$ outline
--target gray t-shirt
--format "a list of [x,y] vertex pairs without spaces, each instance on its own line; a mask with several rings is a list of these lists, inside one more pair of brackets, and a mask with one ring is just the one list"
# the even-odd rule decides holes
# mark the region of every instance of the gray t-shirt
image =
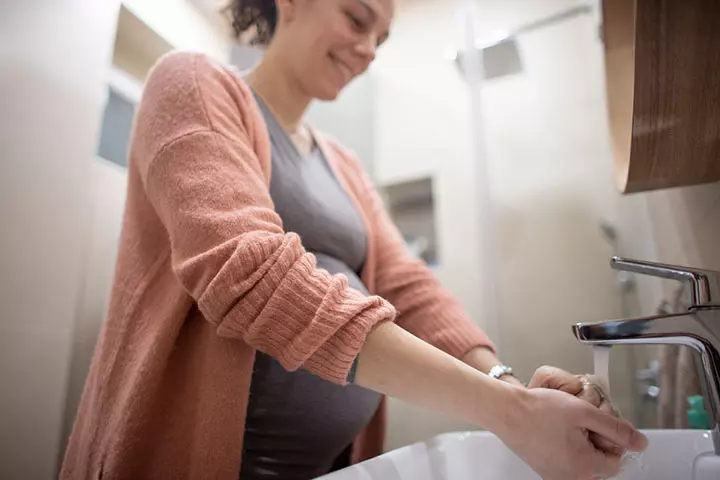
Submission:
[[[272,357],[258,352],[252,379],[245,431],[241,480],[279,479],[309,479],[328,473],[356,436],[369,422],[379,406],[380,395],[355,385],[339,386],[303,370],[288,372]],[[303,246],[317,257],[318,266],[333,274],[344,274],[353,288],[368,294],[359,276],[366,257],[367,240],[363,222],[354,205],[335,177],[321,151],[316,147],[309,156],[302,156],[262,100],[256,96],[269,130],[272,152],[272,167],[270,194],[285,231],[297,233],[301,237]]]

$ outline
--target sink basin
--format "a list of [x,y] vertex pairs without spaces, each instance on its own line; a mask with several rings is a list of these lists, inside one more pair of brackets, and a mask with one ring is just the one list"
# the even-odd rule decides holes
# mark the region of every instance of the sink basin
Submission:
[[[538,476],[516,456],[496,437],[488,432],[446,433],[426,441],[395,450],[370,460],[323,477],[322,480],[524,480],[540,480]],[[710,433],[702,430],[645,430],[650,442],[648,450],[638,458],[627,462],[617,480],[690,480],[693,476],[693,463],[698,456],[713,449]],[[707,478],[720,478],[720,470],[717,474]]]

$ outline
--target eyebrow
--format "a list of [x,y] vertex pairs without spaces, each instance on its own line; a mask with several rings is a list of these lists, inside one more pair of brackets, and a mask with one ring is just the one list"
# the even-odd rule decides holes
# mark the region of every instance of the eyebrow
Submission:
[[356,0],[356,2],[362,5],[371,16],[372,16],[373,20],[377,19],[377,12],[364,0]]
[[[363,6],[368,13],[372,18],[373,22],[377,20],[378,16],[377,12],[364,0],[356,0],[356,2]],[[378,44],[384,43],[389,37],[390,32],[386,31],[378,40]]]

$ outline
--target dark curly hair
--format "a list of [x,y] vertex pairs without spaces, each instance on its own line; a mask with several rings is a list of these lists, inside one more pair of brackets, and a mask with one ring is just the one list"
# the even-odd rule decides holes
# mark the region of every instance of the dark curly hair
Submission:
[[240,40],[246,40],[253,44],[267,45],[272,39],[277,23],[277,8],[274,0],[231,0],[224,9],[230,18],[233,31],[236,38]]

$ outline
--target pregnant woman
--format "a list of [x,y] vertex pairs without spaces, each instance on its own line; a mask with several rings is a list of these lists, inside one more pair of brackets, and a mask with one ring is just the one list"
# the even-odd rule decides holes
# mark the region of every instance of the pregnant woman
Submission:
[[521,386],[497,357],[493,346],[423,264],[410,256],[357,158],[333,139],[311,129],[302,118],[313,99],[333,100],[351,80],[365,71],[388,36],[393,15],[393,0],[236,0],[230,8],[236,33],[266,45],[264,59],[252,72],[242,73],[195,53],[172,53],[160,61],[150,76],[137,114],[130,152],[128,195],[110,310],[89,375],[60,476],[70,479],[309,479],[382,452],[385,419],[384,394],[457,416],[491,430],[545,479],[592,479],[616,474],[623,449],[643,450],[646,440],[634,427],[579,397],[582,380],[548,368],[537,373],[529,389]]

